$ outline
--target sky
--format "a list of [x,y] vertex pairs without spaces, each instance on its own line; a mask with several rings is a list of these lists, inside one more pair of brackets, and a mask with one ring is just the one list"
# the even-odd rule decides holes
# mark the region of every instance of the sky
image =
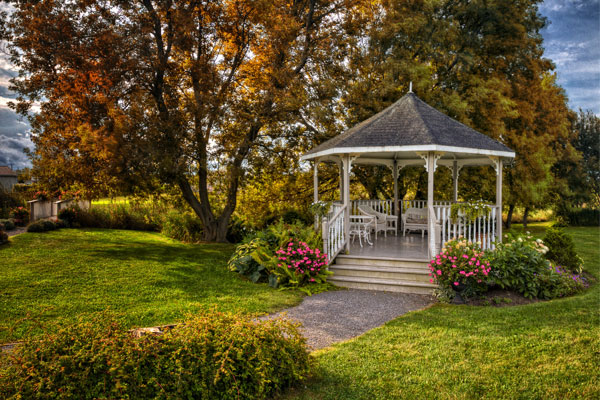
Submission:
[[[549,25],[541,31],[544,39],[545,56],[555,63],[558,82],[564,89],[569,99],[569,106],[573,109],[591,110],[600,117],[600,0],[545,0],[539,7],[540,14],[548,18]],[[0,165],[11,165],[15,170],[30,166],[30,162],[22,149],[34,147],[30,138],[28,122],[13,112],[7,105],[9,101],[14,100],[16,96],[8,90],[9,79],[17,75],[15,69],[0,51]]]

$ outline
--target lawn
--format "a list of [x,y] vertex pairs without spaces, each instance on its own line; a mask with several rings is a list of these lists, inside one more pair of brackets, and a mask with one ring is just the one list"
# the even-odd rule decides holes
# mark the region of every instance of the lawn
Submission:
[[155,233],[131,231],[92,229],[64,229],[41,234],[26,233],[13,238],[10,245],[0,247],[0,343],[18,340],[30,330],[34,334],[41,334],[38,323],[51,331],[57,324],[70,322],[81,316],[86,317],[93,313],[108,309],[120,315],[130,327],[151,326],[179,321],[189,312],[202,312],[214,306],[223,311],[268,312],[295,305],[301,301],[303,295],[292,291],[277,291],[263,284],[253,284],[226,270],[226,263],[233,249],[233,245],[219,244],[183,244]]
[[[314,375],[303,389],[288,394],[285,398],[312,399],[389,399],[393,398],[442,399],[477,399],[482,398],[509,399],[531,399],[600,398],[600,285],[596,285],[585,293],[569,298],[520,306],[502,308],[444,305],[439,304],[422,311],[410,313],[350,341],[316,353],[316,366]],[[600,228],[567,228],[574,238],[579,252],[585,260],[587,269],[597,277],[600,264]],[[527,229],[533,234],[543,236],[544,224],[534,224]]]

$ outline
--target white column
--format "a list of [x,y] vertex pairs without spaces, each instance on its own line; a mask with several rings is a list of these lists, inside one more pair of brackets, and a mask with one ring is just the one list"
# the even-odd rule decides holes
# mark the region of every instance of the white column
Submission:
[[436,250],[435,245],[435,215],[433,207],[434,195],[434,190],[435,154],[434,152],[428,152],[427,157],[428,186],[427,196],[428,198],[427,206],[428,208],[428,224],[429,228],[428,233],[428,248],[430,257],[433,258],[435,255]]
[[453,175],[453,201],[457,203],[458,197],[458,179],[459,177],[458,164],[456,160],[454,160],[453,163],[452,173]]
[[344,175],[343,168],[344,170],[343,160],[342,156],[340,156],[340,160],[338,164],[339,168],[339,182],[340,200],[343,204],[344,202],[344,186],[343,188]]
[[496,183],[496,204],[498,212],[496,225],[497,231],[497,240],[501,242],[502,240],[502,190],[503,168],[503,162],[501,158],[498,158],[496,165],[497,166],[496,171],[497,180]]
[[[313,202],[315,203],[319,201],[319,193],[318,168],[319,160],[315,158],[313,169]],[[319,218],[316,214],[314,223],[315,225],[315,230],[318,230]]]
[[345,252],[349,254],[350,240],[349,242],[350,220],[350,190],[349,192],[350,184],[350,178],[349,178],[351,166],[350,154],[343,155],[343,203],[345,207],[346,205],[344,216],[344,226],[345,248]]
[[400,212],[399,214],[398,191],[398,173],[397,160],[394,160],[393,163],[393,193],[394,197],[393,201],[394,213],[399,219]]

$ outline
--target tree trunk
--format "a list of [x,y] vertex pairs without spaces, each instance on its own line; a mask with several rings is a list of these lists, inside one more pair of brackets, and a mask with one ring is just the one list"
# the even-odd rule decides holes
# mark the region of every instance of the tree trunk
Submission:
[[522,221],[524,229],[525,228],[527,228],[528,221],[529,207],[526,207],[524,211],[523,217],[523,221]]
[[514,204],[510,204],[507,216],[507,221],[506,219],[505,227],[506,229],[510,229],[512,224],[512,218],[515,207],[515,205]]

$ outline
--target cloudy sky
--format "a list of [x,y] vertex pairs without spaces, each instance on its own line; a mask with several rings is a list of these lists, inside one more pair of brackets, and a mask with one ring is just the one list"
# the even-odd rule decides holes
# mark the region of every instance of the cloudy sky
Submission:
[[[596,115],[600,115],[600,0],[545,0],[540,7],[540,13],[548,18],[550,23],[542,32],[544,39],[545,56],[555,62],[559,83],[565,90],[569,99],[569,104],[572,109],[591,109]],[[9,79],[17,74],[2,54],[0,54],[0,165],[11,165],[16,169],[28,166],[29,162],[23,151],[24,147],[33,147],[28,133],[29,127],[27,123],[8,108],[7,103],[15,98],[14,94],[8,91]]]

